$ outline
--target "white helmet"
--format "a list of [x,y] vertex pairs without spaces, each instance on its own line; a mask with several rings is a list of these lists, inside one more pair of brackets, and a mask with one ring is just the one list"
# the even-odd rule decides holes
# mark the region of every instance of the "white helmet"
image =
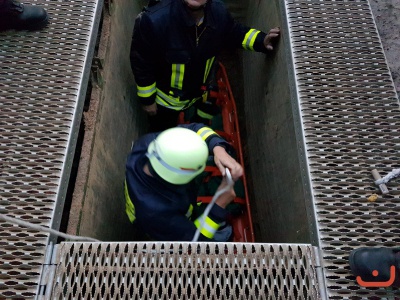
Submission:
[[167,129],[158,135],[156,139],[151,142],[149,146],[146,154],[149,159],[151,165],[157,174],[166,181],[173,184],[185,184],[189,182],[202,172],[204,170],[209,153],[207,145],[198,134],[191,130],[185,128],[177,127],[175,128]]

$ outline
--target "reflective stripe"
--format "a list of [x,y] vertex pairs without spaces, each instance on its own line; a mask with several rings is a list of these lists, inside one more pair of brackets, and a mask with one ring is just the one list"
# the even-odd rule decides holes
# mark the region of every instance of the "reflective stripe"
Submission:
[[137,85],[137,95],[140,97],[149,97],[153,95],[156,91],[156,83],[153,84],[149,86],[143,87]]
[[126,181],[125,179],[124,186],[124,191],[126,203],[126,212],[131,223],[133,223],[134,222],[136,218],[135,213],[135,209],[134,205],[131,200],[129,195]]
[[190,204],[189,208],[185,215],[188,219],[192,214],[193,210],[193,206],[194,205]]
[[192,105],[197,101],[201,99],[203,97],[198,97],[191,100],[181,100],[177,97],[175,97],[168,95],[161,91],[161,90],[157,89],[156,102],[160,105],[166,107],[170,109],[177,110],[177,111],[189,108]]
[[157,93],[156,100],[157,102],[157,99],[162,102],[160,104],[167,107],[176,107],[180,108],[185,106],[191,100],[184,100],[180,101],[179,97],[174,97],[166,94],[159,89],[157,89]]
[[205,119],[212,119],[213,117],[213,115],[209,114],[208,114],[204,112],[199,109],[197,109],[197,115]]
[[201,231],[199,232],[208,238],[213,238],[213,237],[220,226],[220,225],[207,216],[205,219],[203,215],[200,216],[200,217],[196,219],[194,223],[196,227]]
[[207,90],[204,94],[203,92],[202,98],[202,102],[205,103],[207,102],[208,98],[208,93]]
[[206,67],[204,75],[203,83],[205,83],[207,79],[212,66],[215,59],[215,56],[207,60],[206,65]]
[[176,110],[180,110],[179,106],[178,108],[172,105],[168,102],[164,100],[157,94],[156,97],[156,103],[162,106]]
[[185,65],[183,64],[172,64],[171,86],[171,87],[177,89],[182,90],[182,87],[185,69]]
[[197,134],[200,135],[201,138],[205,141],[209,136],[214,134],[218,136],[218,134],[210,128],[208,127],[203,127],[197,131]]
[[250,29],[246,34],[244,40],[243,38],[242,44],[243,48],[247,50],[254,50],[253,45],[254,47],[254,43],[257,36],[257,35],[261,32],[255,29]]

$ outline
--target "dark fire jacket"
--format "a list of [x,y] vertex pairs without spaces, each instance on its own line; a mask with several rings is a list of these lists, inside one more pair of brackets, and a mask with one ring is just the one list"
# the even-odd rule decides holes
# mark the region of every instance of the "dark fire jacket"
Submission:
[[[151,133],[145,135],[136,141],[126,163],[125,197],[126,203],[126,212],[131,222],[133,222],[139,227],[141,231],[155,240],[162,241],[191,241],[195,233],[198,226],[201,227],[200,219],[204,217],[196,213],[197,207],[197,188],[194,181],[183,185],[175,185],[167,182],[155,174],[152,177],[143,172],[143,168],[148,159],[146,156],[148,145],[157,137],[159,133]],[[199,240],[208,240],[212,239],[216,231],[226,220],[227,213],[226,210],[214,204],[209,214],[204,220],[206,224],[201,230]],[[212,130],[200,123],[178,125],[187,128],[196,132],[204,139],[208,146],[210,155],[212,155],[214,146],[222,146],[229,151],[230,145]]]
[[143,105],[150,105],[155,101],[161,105],[176,110],[182,110],[190,106],[202,96],[204,92],[201,88],[206,81],[212,65],[216,57],[224,47],[231,48],[241,48],[262,52],[266,52],[263,42],[266,34],[260,31],[242,25],[234,21],[221,0],[209,0],[206,5],[204,21],[200,26],[196,26],[195,22],[188,12],[181,0],[163,0],[155,5],[147,8],[136,18],[133,34],[130,54],[131,64],[137,86],[139,99]]

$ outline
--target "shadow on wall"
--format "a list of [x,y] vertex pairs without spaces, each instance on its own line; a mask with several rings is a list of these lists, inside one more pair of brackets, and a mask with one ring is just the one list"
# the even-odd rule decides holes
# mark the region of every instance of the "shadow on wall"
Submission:
[[68,227],[68,233],[93,237],[103,241],[126,241],[133,240],[132,227],[125,214],[125,206],[123,190],[123,185],[125,169],[125,162],[133,141],[145,132],[147,124],[145,116],[139,106],[135,105],[136,93],[134,79],[130,66],[129,59],[130,42],[135,18],[147,1],[132,1],[122,0],[105,6],[98,57],[102,62],[103,67],[101,71],[103,79],[103,85],[94,85],[89,110],[85,118],[91,126],[86,126],[84,141],[78,174],[73,197]]

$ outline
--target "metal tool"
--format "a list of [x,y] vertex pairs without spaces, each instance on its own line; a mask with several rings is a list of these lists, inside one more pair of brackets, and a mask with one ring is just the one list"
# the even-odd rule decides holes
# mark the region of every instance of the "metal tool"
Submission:
[[373,169],[371,172],[373,177],[375,180],[375,184],[378,185],[379,188],[382,194],[388,194],[389,192],[388,187],[387,189],[386,183],[390,181],[392,179],[400,175],[400,169],[395,169],[384,177],[382,178],[379,173],[376,169]]

